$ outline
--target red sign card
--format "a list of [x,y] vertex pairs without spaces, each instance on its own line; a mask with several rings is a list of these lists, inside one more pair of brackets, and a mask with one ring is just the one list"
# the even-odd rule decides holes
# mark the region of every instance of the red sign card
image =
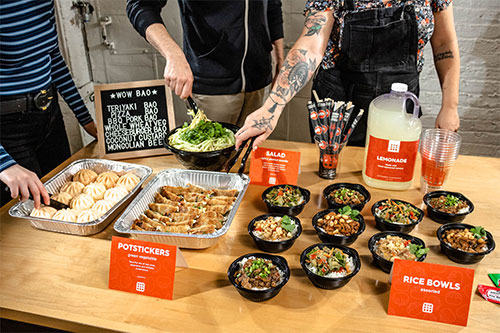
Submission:
[[474,269],[396,259],[393,266],[391,291],[388,310],[387,314],[465,326],[467,325],[474,274]]
[[109,279],[109,288],[124,291],[156,297],[168,299],[172,299],[173,295],[174,278],[175,272],[177,247],[173,246],[118,237],[113,237],[112,242]]
[[252,152],[250,168],[250,174],[251,184],[270,186],[268,185],[289,184],[296,185],[298,177],[300,162],[300,152],[263,148],[259,148]]

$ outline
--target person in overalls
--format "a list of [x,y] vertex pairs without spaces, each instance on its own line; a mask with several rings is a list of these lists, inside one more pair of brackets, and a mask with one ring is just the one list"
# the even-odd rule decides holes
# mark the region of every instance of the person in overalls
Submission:
[[287,56],[271,92],[263,105],[247,117],[244,125],[237,134],[237,147],[248,138],[257,136],[253,147],[258,146],[272,133],[285,106],[316,72],[317,67],[321,65],[313,81],[313,88],[320,98],[329,97],[336,101],[352,101],[357,110],[364,108],[365,112],[350,140],[351,145],[364,146],[366,133],[366,123],[369,104],[375,97],[390,92],[391,84],[395,82],[407,83],[408,90],[419,96],[419,74],[423,67],[423,49],[427,42],[431,41],[435,65],[440,80],[442,95],[442,106],[435,123],[436,127],[457,131],[459,127],[458,98],[460,64],[458,45],[454,24],[451,0],[343,0],[315,1],[311,0],[306,2],[305,13],[306,18],[302,33]]

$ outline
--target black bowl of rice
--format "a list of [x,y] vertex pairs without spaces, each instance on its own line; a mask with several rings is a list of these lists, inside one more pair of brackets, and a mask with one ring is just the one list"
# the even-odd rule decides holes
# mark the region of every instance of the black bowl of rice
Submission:
[[[184,150],[179,149],[170,144],[170,137],[184,126],[179,126],[168,133],[164,139],[164,147],[173,153],[177,160],[186,168],[196,170],[219,171],[224,167],[226,163],[235,153],[235,145],[222,149],[218,150],[197,152]],[[238,126],[229,123],[219,122],[223,127],[235,133],[239,130]]]
[[[462,264],[474,264],[480,261],[488,254],[492,252],[495,248],[495,244],[492,234],[480,227],[476,227],[468,224],[460,223],[447,223],[439,227],[437,231],[437,237],[440,242],[441,248],[441,252],[445,254],[452,261]],[[478,229],[479,228],[483,229],[481,237],[476,236],[477,234],[470,232]]]
[[[312,218],[312,224],[318,236],[322,242],[331,243],[337,246],[348,246],[355,242],[359,235],[363,233],[366,227],[366,224],[362,215],[360,214],[355,217],[355,219],[347,216],[340,216],[339,211],[339,209],[328,209],[319,212]],[[353,224],[357,224],[357,231],[351,229],[347,230],[346,226]],[[331,223],[335,223],[335,227],[329,226],[325,229],[326,223]],[[336,216],[329,220],[325,220],[331,215]],[[340,217],[340,220],[336,219]]]
[[395,231],[405,233],[411,232],[422,220],[424,216],[424,212],[414,205],[408,202],[397,199],[385,199],[377,202],[371,207],[371,211],[375,219],[376,228],[382,231]]
[[395,258],[406,260],[424,261],[426,254],[420,255],[418,258],[416,254],[412,254],[408,248],[410,243],[425,249],[425,242],[419,238],[401,232],[389,231],[384,232],[381,232],[374,235],[369,239],[368,246],[374,261],[379,268],[386,273],[390,273]]
[[[458,223],[463,221],[467,215],[473,212],[474,206],[472,202],[462,194],[457,192],[441,191],[434,191],[428,193],[423,197],[423,201],[427,208],[428,217],[434,221],[442,224],[451,223]],[[456,204],[460,204],[466,207],[456,209],[452,212],[451,208],[446,199],[451,197],[455,198]],[[439,206],[444,206],[444,208]]]
[[259,249],[266,252],[276,253],[285,251],[291,247],[302,232],[302,228],[300,220],[296,217],[275,213],[271,213],[261,215],[255,218],[249,223],[248,228],[249,235],[250,235]]
[[276,296],[288,281],[290,276],[290,270],[286,259],[280,256],[261,253],[252,253],[241,256],[232,262],[227,271],[228,279],[242,296],[254,302],[259,302],[268,300]]
[[317,287],[323,289],[334,289],[342,287],[350,281],[360,270],[361,264],[358,252],[351,248],[343,246],[339,246],[329,243],[319,243],[306,248],[302,253],[300,259],[301,266],[312,283]]
[[[285,214],[289,216],[296,216],[300,214],[310,199],[310,191],[304,188],[295,185],[285,184],[268,187],[262,194],[262,199],[266,205],[269,212],[272,213],[276,213]],[[278,203],[282,201],[284,202],[282,204]]]

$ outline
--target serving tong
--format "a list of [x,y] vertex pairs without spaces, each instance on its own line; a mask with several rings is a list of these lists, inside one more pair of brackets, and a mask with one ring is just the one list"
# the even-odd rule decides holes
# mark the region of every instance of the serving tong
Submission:
[[199,108],[197,104],[192,98],[193,97],[189,96],[187,97],[187,101],[190,107],[193,111],[196,116],[197,112],[198,114]]
[[[50,197],[50,201],[48,206],[52,207],[58,210],[69,208],[70,208],[68,205],[58,201],[52,199],[53,194],[49,193],[48,193]],[[3,188],[6,192],[10,192],[10,189],[7,187]],[[32,197],[31,193],[28,199],[34,201],[33,196]],[[43,200],[41,200],[41,203],[44,204]]]
[[257,137],[251,137],[242,142],[242,143],[236,152],[236,153],[227,163],[225,169],[226,173],[228,173],[235,164],[244,148],[246,147],[247,143],[249,143],[249,144],[246,151],[241,160],[240,169],[239,167],[238,173],[240,176],[244,173],[246,162],[253,148],[253,144],[256,138]]

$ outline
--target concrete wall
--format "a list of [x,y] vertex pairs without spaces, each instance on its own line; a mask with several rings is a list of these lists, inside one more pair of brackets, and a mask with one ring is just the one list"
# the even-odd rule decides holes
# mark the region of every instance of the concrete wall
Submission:
[[[461,56],[460,102],[459,111],[461,118],[460,133],[463,137],[461,154],[493,156],[500,157],[500,56],[499,52],[500,34],[500,0],[454,0],[455,23],[458,36]],[[151,59],[155,55],[137,54],[132,55],[120,54],[119,44],[118,51],[109,61],[96,61],[99,55],[95,54],[90,57],[94,64],[101,63],[92,70],[95,81],[106,83],[111,82],[152,78],[161,76],[161,71],[151,69]],[[286,112],[282,116],[272,138],[296,141],[309,141],[305,104],[309,101],[310,83],[288,104]],[[426,65],[421,75],[421,92],[420,99],[424,113],[422,120],[425,128],[433,127],[435,119],[441,105],[441,96],[438,79],[434,69],[431,48],[428,44],[425,50]],[[305,0],[283,0],[286,52],[290,48],[299,35],[303,26],[304,18],[302,14]],[[99,16],[113,14],[126,24],[124,9],[124,1],[94,0],[101,12]],[[163,14],[167,27],[178,41],[180,40],[177,5],[175,1],[169,1],[168,8]],[[136,33],[128,27],[117,29],[118,25],[110,25],[110,37],[116,39],[121,35],[127,35],[128,45],[136,48],[147,47],[140,38],[129,33]],[[94,52],[110,52],[97,43],[90,42],[89,49]],[[100,33],[95,22],[88,26],[88,36]],[[134,74],[133,67],[144,67],[139,73]],[[163,61],[160,58],[154,67],[162,67]],[[127,66],[127,72],[122,70],[122,65]],[[183,105],[177,101],[176,109]]]

